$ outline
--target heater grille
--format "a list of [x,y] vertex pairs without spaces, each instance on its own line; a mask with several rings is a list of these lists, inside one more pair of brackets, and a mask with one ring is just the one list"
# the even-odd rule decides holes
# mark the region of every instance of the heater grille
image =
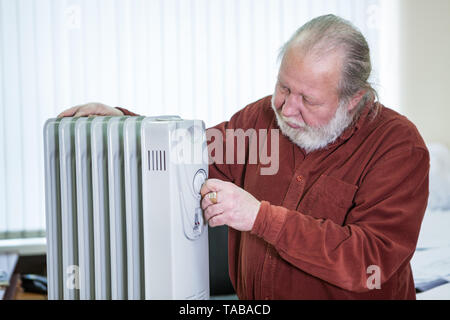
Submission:
[[167,169],[166,156],[166,151],[164,150],[148,150],[148,170],[153,171],[166,171]]

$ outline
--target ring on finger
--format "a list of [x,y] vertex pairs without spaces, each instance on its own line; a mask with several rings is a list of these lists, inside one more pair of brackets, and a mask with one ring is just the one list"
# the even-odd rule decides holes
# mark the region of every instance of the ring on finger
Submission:
[[217,202],[217,192],[213,191],[215,192],[211,192],[207,194],[207,196],[209,199],[213,204],[217,204],[218,200]]

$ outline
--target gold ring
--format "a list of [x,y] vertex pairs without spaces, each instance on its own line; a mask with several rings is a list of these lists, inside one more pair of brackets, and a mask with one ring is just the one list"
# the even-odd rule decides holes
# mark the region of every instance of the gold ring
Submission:
[[207,194],[208,197],[213,204],[216,204],[217,202],[217,192],[211,192]]

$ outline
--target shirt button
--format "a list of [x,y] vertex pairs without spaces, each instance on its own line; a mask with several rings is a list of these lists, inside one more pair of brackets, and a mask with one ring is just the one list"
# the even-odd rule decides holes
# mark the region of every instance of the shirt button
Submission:
[[298,175],[296,179],[299,183],[300,182],[303,180],[303,177],[299,175],[299,177]]

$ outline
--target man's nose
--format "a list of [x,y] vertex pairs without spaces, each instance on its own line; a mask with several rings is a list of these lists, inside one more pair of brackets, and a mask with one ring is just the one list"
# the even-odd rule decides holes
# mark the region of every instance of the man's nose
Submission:
[[282,115],[289,118],[290,117],[298,116],[300,114],[301,96],[299,95],[289,94],[286,98],[283,106],[281,111]]

